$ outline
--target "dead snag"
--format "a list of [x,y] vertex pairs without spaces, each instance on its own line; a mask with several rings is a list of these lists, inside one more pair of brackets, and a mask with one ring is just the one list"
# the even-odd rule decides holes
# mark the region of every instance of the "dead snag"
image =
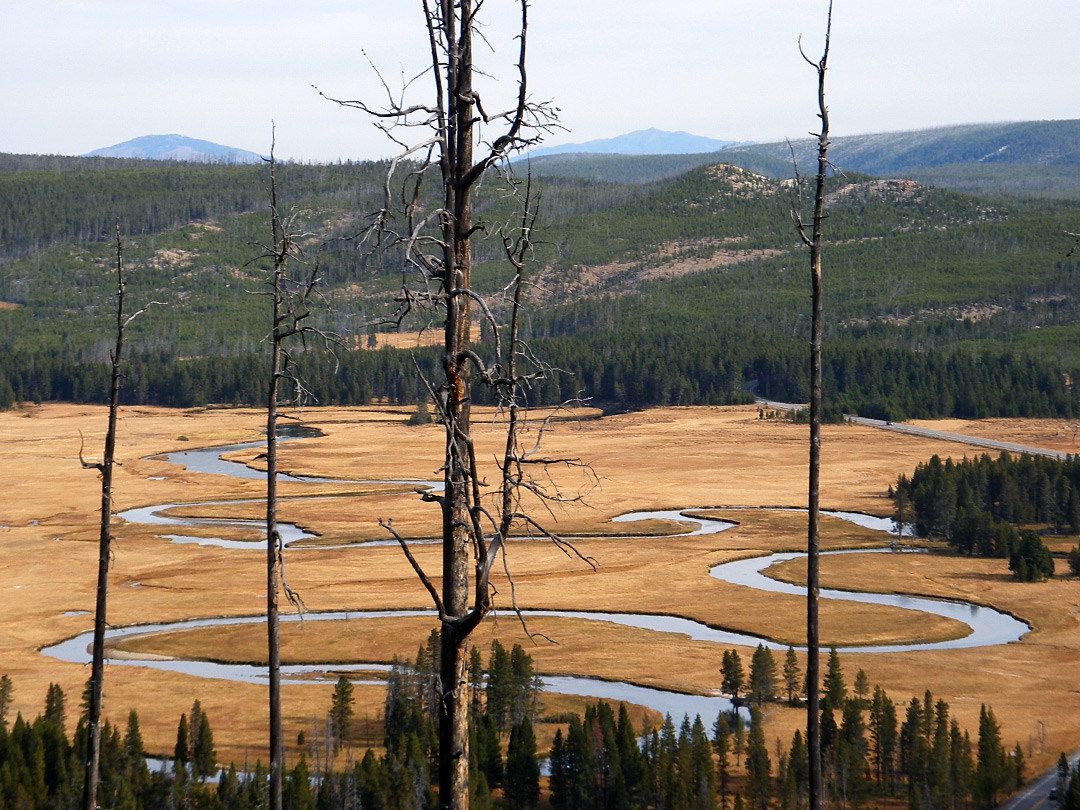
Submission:
[[87,726],[88,737],[83,798],[83,810],[93,810],[96,806],[100,752],[100,723],[103,687],[104,640],[106,626],[108,576],[111,554],[111,532],[112,476],[114,464],[117,420],[121,382],[121,359],[126,327],[148,309],[149,305],[130,316],[124,315],[125,295],[125,279],[123,261],[123,244],[121,239],[119,221],[115,221],[115,239],[117,286],[116,338],[111,357],[110,399],[107,430],[103,458],[100,463],[87,462],[83,457],[80,445],[80,461],[83,469],[96,469],[100,472],[102,487],[100,518],[99,554],[92,657]]
[[[800,204],[792,205],[792,217],[799,236],[810,251],[812,299],[810,376],[811,380],[808,510],[807,637],[806,689],[807,693],[807,732],[809,767],[809,797],[811,810],[819,810],[822,802],[819,700],[819,628],[818,609],[819,587],[819,497],[822,393],[821,350],[822,328],[822,279],[821,274],[822,226],[826,216],[824,208],[826,174],[829,167],[828,158],[829,117],[825,99],[825,81],[830,42],[832,5],[830,1],[823,54],[817,62],[807,57],[800,44],[800,55],[817,71],[820,132],[816,134],[818,145],[818,161],[812,219],[809,225],[804,221]],[[802,188],[797,176],[796,188]]]
[[[378,109],[362,101],[332,100],[367,113],[402,151],[391,162],[384,190],[384,204],[358,238],[373,246],[396,248],[404,256],[403,282],[392,321],[399,325],[407,318],[444,325],[439,379],[424,381],[444,438],[443,490],[422,496],[441,509],[441,576],[428,576],[388,519],[383,525],[396,537],[436,607],[441,625],[439,680],[439,803],[446,810],[468,810],[468,707],[466,641],[495,603],[492,569],[501,554],[505,564],[506,542],[512,531],[541,534],[572,555],[574,550],[529,515],[526,503],[575,500],[589,490],[594,480],[590,469],[575,459],[545,459],[523,441],[529,388],[553,370],[538,360],[520,334],[519,323],[524,267],[531,253],[536,203],[528,183],[513,181],[507,156],[538,142],[543,132],[557,123],[552,105],[531,101],[527,86],[528,2],[520,0],[520,31],[516,38],[516,89],[501,112],[482,100],[474,83],[473,41],[482,0],[424,0],[423,8],[429,50],[433,97],[413,104],[411,81],[397,94],[385,84],[386,106]],[[478,460],[471,417],[473,391],[485,387],[499,406],[499,428],[505,432],[495,483],[490,483]],[[513,278],[492,296],[485,297],[472,286],[473,238],[499,237]],[[520,214],[500,226],[474,219],[473,194],[481,180],[516,198]],[[474,316],[491,325],[492,345],[471,345],[470,330]],[[585,476],[571,492],[553,477],[557,466]],[[393,184],[403,174],[400,191]]]

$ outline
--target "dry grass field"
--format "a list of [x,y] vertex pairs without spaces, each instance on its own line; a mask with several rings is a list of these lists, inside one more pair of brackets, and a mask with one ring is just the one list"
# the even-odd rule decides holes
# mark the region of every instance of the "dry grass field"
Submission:
[[[716,563],[775,550],[797,550],[805,544],[805,514],[754,509],[806,502],[807,427],[757,417],[756,407],[652,410],[604,417],[587,411],[551,424],[543,439],[549,453],[590,462],[599,481],[564,470],[558,482],[565,493],[586,495],[584,501],[538,514],[599,564],[595,571],[541,539],[521,537],[507,551],[519,606],[531,608],[672,614],[797,645],[803,637],[803,600],[725,584],[708,575]],[[105,426],[104,408],[45,404],[0,413],[0,544],[0,667],[15,683],[14,708],[34,716],[51,681],[67,691],[72,726],[89,668],[45,657],[39,649],[92,627],[100,481],[78,464],[80,432],[89,458],[99,453]],[[1075,579],[1030,585],[1013,583],[1003,562],[930,554],[848,556],[823,560],[823,586],[890,591],[968,600],[1010,612],[1034,626],[1021,642],[993,648],[842,656],[849,684],[859,668],[901,702],[929,690],[949,701],[961,723],[975,733],[980,703],[993,704],[1008,743],[1027,741],[1044,722],[1047,751],[1033,756],[1033,768],[1048,766],[1059,750],[1080,745],[1080,688],[1076,676],[1080,606]],[[286,555],[286,575],[311,611],[428,607],[428,599],[397,547],[355,545],[387,538],[378,518],[393,518],[394,527],[410,538],[431,538],[439,526],[435,506],[421,502],[410,486],[380,481],[437,478],[443,441],[439,426],[407,426],[410,408],[314,408],[293,415],[325,436],[282,444],[282,469],[356,483],[282,483],[280,517],[318,535]],[[258,615],[265,603],[265,552],[257,534],[241,527],[184,529],[184,533],[253,541],[250,550],[172,543],[160,535],[175,530],[117,521],[108,618],[113,626],[201,617]],[[218,500],[217,507],[177,507],[172,514],[259,519],[263,482],[190,472],[156,457],[160,453],[259,439],[264,415],[251,409],[128,409],[121,415],[115,509]],[[718,690],[721,647],[680,636],[574,619],[533,618],[529,627],[559,641],[531,646],[510,606],[510,582],[499,580],[501,611],[478,629],[474,643],[485,651],[493,638],[527,646],[542,673],[587,675],[687,691]],[[171,751],[178,716],[198,697],[212,721],[220,759],[265,758],[264,687],[113,664],[106,669],[106,714],[122,723],[129,708],[137,708],[149,750]],[[972,447],[849,425],[824,428],[822,508],[891,514],[887,485],[932,455],[972,455]],[[287,662],[388,662],[393,655],[412,657],[433,627],[432,619],[418,617],[288,625],[283,644]],[[825,602],[822,607],[824,642],[840,645],[953,638],[964,628],[941,617],[849,602]],[[175,656],[258,663],[265,652],[259,626],[231,626],[144,637],[120,643],[118,654]],[[1049,446],[1071,442],[1071,428],[1059,422],[996,421],[976,424],[934,423],[935,428]],[[611,524],[610,518],[632,510],[714,507],[738,526],[719,534],[688,537],[674,521]],[[285,685],[286,740],[293,740],[330,706],[329,683]],[[883,535],[826,517],[822,535],[825,548],[882,545]],[[767,732],[786,741],[804,717],[795,710],[775,706],[768,711]],[[377,719],[383,700],[378,686],[357,687],[357,716]],[[482,458],[493,459],[501,440],[482,412],[475,428]],[[543,715],[582,705],[582,699],[546,695]],[[436,569],[438,547],[419,544],[415,554],[430,572]],[[772,574],[797,582],[804,567],[797,561],[776,566]],[[258,448],[232,455],[257,468]]]

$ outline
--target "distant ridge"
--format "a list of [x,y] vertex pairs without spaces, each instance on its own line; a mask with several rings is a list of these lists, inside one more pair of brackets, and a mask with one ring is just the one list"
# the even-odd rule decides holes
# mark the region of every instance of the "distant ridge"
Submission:
[[530,150],[529,155],[535,157],[547,155],[574,153],[636,155],[664,155],[706,153],[742,144],[738,142],[713,139],[684,132],[672,132],[651,128],[624,134],[607,139],[594,140],[582,143],[543,147]]
[[[918,130],[832,137],[829,158],[839,170],[892,178],[903,177],[965,193],[1080,200],[1080,119],[954,125]],[[691,154],[662,154],[564,153],[532,155],[529,170],[538,175],[581,178],[592,182],[645,183],[679,175],[701,165],[724,162],[776,179],[793,176],[792,150],[802,171],[813,171],[817,143],[810,138],[801,141],[728,145],[721,150]],[[605,142],[600,141],[579,146],[599,149]]]
[[170,160],[200,163],[249,164],[262,162],[262,157],[256,153],[207,141],[174,134],[141,136],[113,146],[97,149],[83,156],[90,157],[130,158],[152,160]]
[[[1054,167],[1080,167],[1080,119],[958,125],[919,130],[836,137],[831,140],[829,156],[841,169],[883,176],[921,171],[948,166],[983,166],[1024,165]],[[814,158],[816,140],[803,139],[790,143],[786,142],[758,144],[738,149],[740,153],[753,154],[790,163],[792,148],[801,165],[809,165]]]

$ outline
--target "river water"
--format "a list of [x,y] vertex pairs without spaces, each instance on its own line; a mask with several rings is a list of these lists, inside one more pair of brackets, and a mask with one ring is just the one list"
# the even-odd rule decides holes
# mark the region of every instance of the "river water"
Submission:
[[[1003,644],[1018,640],[1030,628],[1010,615],[968,603],[889,594],[826,590],[821,591],[822,598],[877,604],[940,615],[967,624],[971,631],[961,638],[941,642],[843,648],[851,652],[882,653],[965,648]],[[733,708],[729,699],[708,695],[693,695],[592,678],[548,676],[543,680],[548,690],[644,705],[674,717],[701,715],[706,719]],[[722,645],[755,646],[760,643],[773,650],[787,647],[770,640],[720,629],[682,617],[639,614],[525,610],[527,618],[560,617],[610,623],[664,633],[673,633]],[[775,593],[805,595],[805,588],[775,579],[765,573],[771,565],[804,556],[791,551],[723,563],[711,569],[711,576],[728,583]],[[179,672],[199,677],[267,684],[265,667],[186,660],[109,657],[109,664]],[[265,479],[265,473],[221,457],[225,454],[262,445],[262,441],[170,453],[164,458],[195,472],[253,479]],[[217,505],[227,502],[210,501],[201,503],[163,504],[129,510],[117,516],[130,522],[173,527],[210,526],[242,527],[266,537],[263,521],[171,517],[162,513],[179,506]],[[389,666],[368,664],[282,666],[282,679],[293,683],[323,683],[343,672],[355,673],[357,683],[380,683]],[[657,518],[687,524],[686,537],[720,533],[737,524],[698,516],[695,509],[632,512],[613,518],[613,522],[634,522]],[[187,620],[182,622],[111,628],[106,636],[111,641],[143,635],[225,625],[262,623],[263,616]],[[43,654],[74,663],[88,663],[91,631],[43,649]],[[384,611],[307,613],[304,621],[355,621],[371,618],[435,615],[430,611]],[[265,543],[173,534],[163,535],[176,543],[194,543],[230,549],[263,550]],[[896,527],[891,520],[849,512],[822,512],[874,530],[896,535]],[[348,482],[316,477],[280,475],[282,480],[301,482],[406,484],[421,488],[439,487],[441,482],[400,480],[371,482]],[[283,522],[278,525],[286,544],[316,536]],[[897,553],[884,549],[830,552],[826,554]],[[284,438],[302,438],[318,434],[300,432]],[[282,621],[297,621],[296,615],[282,615]],[[373,543],[354,545],[358,552]]]

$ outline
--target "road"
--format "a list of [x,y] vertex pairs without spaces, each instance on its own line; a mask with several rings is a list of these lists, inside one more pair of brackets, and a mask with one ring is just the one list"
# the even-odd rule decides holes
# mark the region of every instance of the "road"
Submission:
[[853,423],[916,436],[957,442],[990,449],[1006,451],[1017,454],[1024,453],[1044,456],[1061,460],[1067,459],[1070,454],[1063,452],[972,436],[958,434],[855,416],[845,416]]
[[[1045,810],[1056,810],[1058,806],[1057,802],[1048,799],[1049,792],[1057,783],[1058,774],[1056,765],[1042,774],[1032,779],[1019,791],[1002,804],[998,806],[998,810],[1036,810],[1041,807]],[[1080,751],[1075,751],[1069,758],[1071,767],[1075,768],[1080,757]]]
[[[961,434],[939,431],[898,423],[850,415],[844,415],[850,423],[921,437],[955,442],[995,450],[1001,450],[1016,454],[1024,453],[1064,460],[1068,458],[1068,453]],[[791,410],[807,408],[805,405],[766,400],[758,398],[756,403],[761,407],[777,410]]]
[[[1057,451],[982,438],[849,415],[844,415],[851,423],[916,436],[956,442],[989,449],[1043,456],[1064,460],[1069,454]],[[1059,804],[1049,799],[1050,790],[1057,785],[1058,773],[1056,765],[1051,769],[1030,780],[1022,789],[998,806],[998,810],[1057,810]],[[807,407],[797,404],[772,401],[757,398],[759,406],[776,410],[792,410]],[[1076,768],[1080,759],[1080,749],[1069,756],[1070,768]]]

